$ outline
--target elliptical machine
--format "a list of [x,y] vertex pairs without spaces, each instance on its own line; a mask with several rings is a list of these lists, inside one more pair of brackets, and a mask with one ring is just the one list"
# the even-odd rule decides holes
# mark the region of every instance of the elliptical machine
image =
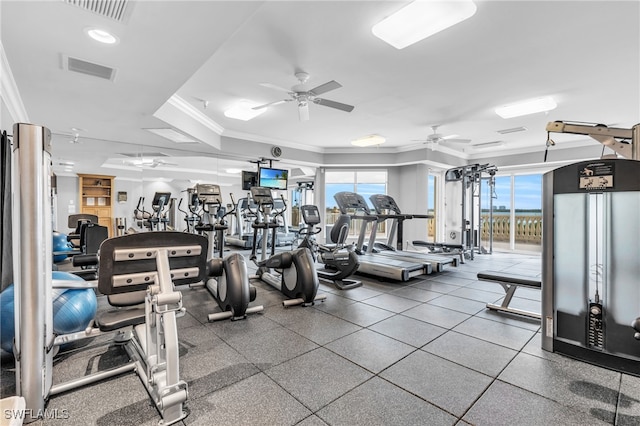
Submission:
[[[262,305],[248,307],[249,303],[256,299],[256,288],[250,284],[248,271],[244,257],[238,253],[233,253],[224,258],[224,232],[228,227],[224,219],[225,215],[234,214],[233,210],[223,215],[217,215],[222,207],[222,199],[219,185],[207,184],[198,184],[195,188],[195,193],[203,207],[205,223],[196,225],[195,229],[208,237],[210,248],[208,255],[208,279],[206,283],[206,287],[212,295],[223,312],[208,314],[208,321],[214,321],[224,319],[229,319],[233,321],[246,318],[247,314],[260,312],[264,309]],[[214,242],[217,238],[217,251],[214,246]],[[214,257],[216,252],[219,257]]]
[[[274,203],[270,188],[262,187],[251,187],[251,195],[259,210],[255,212],[258,218],[252,225],[254,232],[252,251],[250,258],[258,267],[255,278],[260,279],[278,290],[291,299],[283,301],[283,307],[298,305],[311,306],[317,301],[325,301],[326,295],[317,293],[319,285],[318,277],[311,252],[308,248],[300,248],[275,254],[275,248],[276,230],[279,226],[276,214],[270,219]],[[259,262],[256,255],[258,231],[262,231],[261,250],[261,259]],[[269,234],[271,229],[271,249],[269,257],[267,257]],[[272,273],[272,268],[279,273]],[[284,209],[278,214],[284,214]]]
[[315,226],[320,223],[320,214],[316,205],[304,205],[300,208],[303,221],[308,227],[300,229],[299,234],[304,237],[299,246],[308,248],[314,258],[317,252],[319,262],[324,263],[326,269],[317,270],[318,277],[323,280],[330,281],[340,290],[346,290],[362,286],[362,281],[347,278],[355,273],[359,266],[359,260],[352,247],[345,245],[349,230],[350,222],[350,217],[342,214],[332,228],[330,234],[332,245],[320,245],[311,237],[322,231],[322,228]]

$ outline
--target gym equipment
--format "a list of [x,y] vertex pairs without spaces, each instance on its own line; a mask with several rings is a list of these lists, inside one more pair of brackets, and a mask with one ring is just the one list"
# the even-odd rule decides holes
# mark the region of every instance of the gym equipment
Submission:
[[80,250],[75,250],[72,244],[68,239],[67,235],[54,230],[52,233],[52,242],[53,262],[58,263],[62,262],[67,259],[71,255],[80,253]]
[[[388,236],[386,244],[377,242],[368,245],[367,251],[388,255],[398,258],[405,258],[409,260],[425,262],[430,262],[432,271],[439,272],[443,271],[446,265],[457,266],[459,257],[462,258],[463,256],[452,256],[406,251],[403,250],[403,225],[405,220],[418,218],[427,219],[432,218],[432,215],[414,214],[403,214],[395,201],[391,196],[384,194],[375,194],[370,196],[370,200],[379,218],[384,219],[391,219],[392,223]],[[394,239],[397,241],[394,248]]]
[[233,209],[234,215],[234,232],[225,239],[226,244],[236,246],[244,249],[248,249],[252,247],[254,237],[251,225],[257,218],[254,212],[258,208],[251,201],[248,196],[238,200]]
[[136,223],[139,228],[147,228],[151,230],[149,219],[151,218],[151,213],[144,210],[145,197],[139,197],[138,203],[134,211],[134,223]]
[[[343,216],[351,219],[362,220],[362,223],[357,243],[355,249],[360,264],[358,272],[399,281],[407,281],[413,277],[425,274],[431,273],[431,264],[427,262],[417,262],[398,259],[369,252],[365,253],[363,248],[365,235],[368,222],[373,222],[369,245],[372,247],[375,241],[375,235],[376,225],[380,217],[376,215],[372,215],[364,197],[354,192],[343,191],[335,194],[334,198],[341,213],[337,221],[347,220]],[[349,213],[354,211],[354,215]]]
[[[55,334],[65,334],[77,332],[83,330],[92,323],[97,311],[97,300],[95,292],[93,288],[55,288],[55,284],[52,292],[53,308],[53,328]],[[84,283],[82,278],[72,273],[57,271],[52,271],[52,280],[78,281]]]
[[193,188],[187,189],[189,203],[188,204],[189,213],[181,208],[183,200],[181,197],[177,207],[178,211],[184,214],[184,219],[187,226],[185,232],[192,233],[196,233],[195,229],[196,225],[202,222],[202,207],[198,198],[197,194],[195,194]]
[[349,231],[350,219],[347,215],[342,221],[335,223],[331,230],[330,237],[332,245],[319,245],[312,236],[319,233],[323,230],[316,226],[321,222],[318,208],[314,205],[304,205],[300,207],[303,222],[307,227],[300,229],[299,234],[303,239],[298,248],[307,247],[316,261],[316,253],[319,261],[324,264],[325,269],[317,270],[318,278],[331,282],[340,290],[350,289],[362,286],[362,281],[347,278],[354,274],[359,266],[358,256],[353,252],[353,246],[345,246]]
[[[247,314],[260,312],[264,309],[262,305],[249,307],[249,303],[256,299],[256,288],[249,283],[249,277],[244,257],[239,253],[233,253],[224,258],[224,233],[227,228],[224,218],[226,214],[221,214],[222,202],[220,186],[212,184],[198,184],[193,190],[203,208],[204,223],[196,226],[196,230],[204,233],[207,237],[211,248],[208,254],[208,278],[205,285],[216,301],[222,312],[209,314],[207,320],[212,321],[226,319],[237,320],[246,318]],[[214,242],[216,242],[219,257],[215,258]]]
[[620,159],[604,159],[580,162],[562,167],[543,175],[543,215],[542,326],[542,348],[630,374],[640,375],[640,344],[635,338],[640,310],[640,287],[637,280],[640,275],[640,223],[637,219],[637,213],[640,209],[640,165],[637,146],[640,142],[640,125],[634,126],[632,130],[610,129],[603,126],[571,125],[557,122],[548,124],[547,130],[589,135],[608,146],[617,148],[616,152],[632,156],[634,160]]
[[99,220],[98,215],[88,214],[72,214],[68,216],[68,227],[74,230],[68,234],[67,238],[74,248],[79,248],[79,244],[80,234],[82,224],[87,223],[93,223],[97,224]]
[[540,320],[542,316],[537,313],[513,308],[509,306],[517,288],[521,286],[526,288],[541,289],[542,285],[541,280],[530,277],[517,274],[510,274],[502,272],[492,271],[482,271],[477,273],[478,280],[483,281],[488,281],[497,283],[501,285],[505,291],[505,297],[501,305],[497,305],[489,303],[486,305],[488,309],[504,312],[513,313]]
[[[258,221],[252,225],[254,229],[254,235],[252,249],[250,258],[258,267],[255,278],[260,279],[278,290],[290,299],[282,302],[285,307],[296,305],[311,306],[316,301],[325,301],[326,295],[317,293],[319,284],[318,277],[310,250],[306,248],[299,248],[289,251],[275,254],[276,229],[279,225],[276,217],[272,217],[271,213],[274,205],[271,189],[262,187],[251,187],[251,196],[257,207],[256,216],[261,217],[263,221]],[[261,261],[257,260],[256,254],[258,234],[260,229],[262,233],[262,246]],[[271,230],[271,255],[267,258],[267,245],[269,237],[269,230]],[[281,272],[275,274],[271,272],[272,268]],[[284,210],[278,213],[283,214]]]

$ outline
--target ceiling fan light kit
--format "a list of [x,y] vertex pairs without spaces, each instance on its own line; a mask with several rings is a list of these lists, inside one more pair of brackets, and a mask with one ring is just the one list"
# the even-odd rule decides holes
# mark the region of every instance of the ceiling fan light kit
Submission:
[[505,119],[517,117],[542,112],[547,112],[556,108],[557,104],[552,97],[545,97],[541,98],[520,102],[499,107],[495,109],[496,114]]
[[372,28],[372,33],[379,38],[397,49],[402,49],[461,22],[473,16],[478,8],[472,0],[441,1],[416,0],[376,24]]

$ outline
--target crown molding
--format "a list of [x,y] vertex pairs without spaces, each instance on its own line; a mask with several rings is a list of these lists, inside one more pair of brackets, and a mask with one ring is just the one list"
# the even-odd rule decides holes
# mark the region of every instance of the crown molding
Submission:
[[0,41],[0,91],[1,97],[6,106],[13,121],[18,122],[29,123],[30,121],[28,115],[21,98],[5,53],[2,43]]

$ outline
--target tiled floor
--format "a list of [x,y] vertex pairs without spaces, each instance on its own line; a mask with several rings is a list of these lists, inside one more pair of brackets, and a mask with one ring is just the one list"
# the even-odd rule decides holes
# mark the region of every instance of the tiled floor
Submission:
[[[393,283],[365,277],[363,287],[341,292],[330,285],[320,285],[327,299],[313,307],[281,307],[282,295],[259,282],[257,303],[265,305],[265,311],[243,321],[207,323],[206,314],[217,310],[206,289],[182,289],[187,315],[179,320],[181,353],[181,376],[189,385],[187,425],[324,425],[551,425],[640,424],[640,378],[603,369],[541,350],[538,322],[487,310],[484,305],[501,301],[504,292],[499,285],[475,281],[475,273],[486,268],[530,275],[540,275],[540,255],[495,254],[478,256],[464,265],[405,283]],[[34,424],[97,425],[152,425],[160,419],[136,375],[129,374],[51,398],[47,408],[68,411],[69,419],[41,421]],[[102,345],[97,339],[83,350],[61,356],[54,366],[54,382],[60,382],[122,362],[123,356],[119,349]],[[519,289],[511,306],[540,311],[540,291]],[[14,372],[11,358],[3,357],[2,388],[4,397],[14,389]]]

